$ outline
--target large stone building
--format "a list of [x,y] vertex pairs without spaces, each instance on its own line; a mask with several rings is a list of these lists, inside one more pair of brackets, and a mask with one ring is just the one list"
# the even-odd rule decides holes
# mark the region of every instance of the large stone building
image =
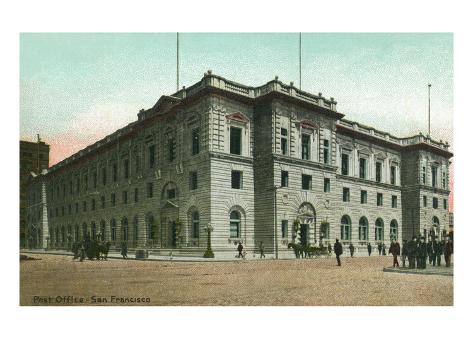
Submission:
[[449,158],[448,144],[420,135],[403,139],[345,119],[342,113],[337,112],[335,100],[301,91],[276,79],[258,87],[245,86],[214,75],[209,70],[200,81],[169,96],[162,96],[152,108],[139,111],[137,120],[59,163],[35,178],[30,193],[33,202],[31,216],[40,218],[42,227],[33,237],[41,247],[63,248],[72,240],[99,233],[116,245],[124,239],[133,247],[146,248],[156,253],[170,251],[201,254],[207,244],[206,225],[212,224],[212,247],[216,255],[234,255],[237,242],[241,241],[247,249],[254,250],[262,240],[267,253],[292,254],[287,245],[293,241],[311,245],[340,239],[346,244],[353,242],[359,253],[365,252],[367,243],[389,242],[391,238],[408,239],[417,234],[440,235],[448,230]]
[[40,141],[38,136],[38,142],[22,141],[20,139],[20,241],[20,247],[26,247],[28,241],[26,237],[28,233],[27,227],[29,218],[28,213],[29,208],[27,196],[28,183],[31,173],[37,173],[49,167],[49,145],[45,144],[44,142]]

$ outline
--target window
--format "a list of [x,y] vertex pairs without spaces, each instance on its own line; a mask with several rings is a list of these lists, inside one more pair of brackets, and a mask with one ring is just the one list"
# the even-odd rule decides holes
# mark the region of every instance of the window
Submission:
[[365,190],[361,190],[361,204],[367,204],[367,191]]
[[302,134],[301,139],[301,145],[302,159],[307,160],[311,159],[310,158],[310,135],[308,134]]
[[148,198],[152,198],[153,196],[153,184],[152,182],[148,182],[147,185],[147,196]]
[[359,161],[359,177],[363,179],[366,179],[366,159],[364,158],[360,158]]
[[390,239],[393,240],[397,240],[398,238],[398,225],[396,220],[392,220],[390,223]]
[[446,173],[444,172],[442,172],[442,185],[443,189],[446,189]]
[[396,168],[395,166],[391,166],[390,169],[390,183],[393,185],[397,184],[396,183]]
[[93,178],[93,187],[94,189],[97,188],[97,173],[98,172],[94,171],[92,176]]
[[[156,145],[150,145],[148,148],[148,164],[150,169],[154,168],[155,166],[155,165]],[[139,159],[138,160],[139,162]]]
[[383,204],[383,194],[381,193],[377,193],[377,206],[382,206]]
[[281,235],[282,239],[286,239],[288,236],[288,220],[282,220],[281,223]]
[[311,190],[312,188],[312,177],[313,176],[309,175],[302,174],[302,189],[305,190]]
[[76,186],[76,193],[79,193],[80,191],[80,177],[77,177]]
[[323,156],[324,164],[329,164],[329,141],[328,139],[324,139],[323,142],[323,147],[324,145],[323,152]]
[[231,185],[232,189],[242,189],[242,173],[241,171],[237,171],[233,170],[231,174]]
[[426,168],[424,165],[422,168],[422,182],[425,186],[426,182]]
[[124,217],[121,222],[121,227],[122,235],[121,237],[123,241],[128,241],[128,219],[125,217]]
[[72,207],[70,203],[68,206],[68,214],[71,215],[72,213]]
[[350,189],[345,187],[343,189],[343,201],[345,202],[349,202],[350,200]]
[[287,145],[288,139],[288,132],[286,128],[281,128],[281,151],[283,155],[287,155],[288,153]]
[[362,217],[359,222],[359,240],[368,240],[368,222],[366,218],[367,217]]
[[129,159],[125,159],[123,162],[124,176],[125,179],[128,179],[129,177]]
[[446,211],[447,207],[447,199],[443,199],[443,207]]
[[122,200],[123,204],[127,204],[128,202],[128,191],[123,191],[122,194]]
[[324,192],[326,193],[330,192],[330,179],[328,178],[324,178]]
[[75,213],[77,214],[79,211],[79,204],[77,201],[75,204]]
[[106,168],[102,168],[102,181],[103,185],[106,185],[107,183],[107,172]]
[[397,208],[397,197],[398,196],[394,195],[392,197],[392,208]]
[[288,171],[281,171],[281,187],[288,187],[288,181],[289,177],[288,175]]
[[437,187],[437,168],[436,166],[432,166],[431,168],[432,178],[432,187]]
[[376,182],[381,182],[382,180],[382,163],[380,162],[376,162]]
[[111,193],[111,205],[114,206],[116,205],[116,197],[115,193]]
[[140,156],[138,152],[135,152],[135,159],[134,157],[135,163],[135,172],[138,173],[140,169],[141,166],[140,161]]
[[376,241],[380,241],[384,240],[384,224],[382,219],[380,218],[378,218],[375,223],[375,239]]
[[83,201],[83,212],[86,212],[87,210],[87,202],[85,201]]
[[240,128],[234,127],[230,127],[230,153],[233,154],[241,155],[241,147],[242,129]]
[[117,172],[118,174],[118,168],[116,163],[113,163],[112,168],[112,176],[113,182],[116,182],[118,177]]
[[346,215],[344,215],[341,220],[341,240],[351,240],[351,222],[350,218]]
[[200,149],[200,129],[198,128],[194,128],[192,131],[192,155],[195,155],[199,153]]
[[105,196],[101,196],[101,207],[102,209],[105,208]]
[[190,185],[190,190],[196,190],[198,187],[198,181],[197,172],[195,171],[191,172],[190,173],[189,179]]
[[199,222],[200,222],[199,218],[199,214],[196,210],[192,215],[192,237],[195,238],[199,238]]
[[155,235],[156,227],[153,215],[149,214],[146,219],[146,225],[147,239],[154,239]]
[[94,211],[95,211],[96,207],[95,199],[92,199],[91,202],[91,210]]
[[423,207],[427,207],[427,196],[424,195],[423,198]]
[[342,155],[342,164],[341,171],[342,175],[348,175],[349,173],[349,158],[348,154],[344,153]]
[[438,198],[434,197],[433,196],[432,202],[433,208],[436,209],[438,208]]
[[232,211],[230,215],[230,238],[240,239],[240,213],[237,211]]
[[139,190],[140,189],[136,188],[134,190],[134,201],[136,204],[139,200]]
[[116,239],[116,223],[115,219],[112,219],[110,223],[111,239],[113,241],[117,240]]
[[174,199],[176,196],[176,189],[174,188],[171,188],[167,189],[167,198],[170,199]]

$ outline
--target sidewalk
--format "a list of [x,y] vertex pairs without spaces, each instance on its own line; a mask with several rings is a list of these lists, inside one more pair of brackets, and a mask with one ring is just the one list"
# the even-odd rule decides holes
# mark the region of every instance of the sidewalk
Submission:
[[432,266],[427,263],[426,269],[410,269],[406,267],[404,268],[399,268],[387,267],[383,268],[383,271],[386,272],[400,273],[409,274],[434,275],[449,276],[453,276],[453,262],[452,266],[448,268],[444,265],[439,266]]

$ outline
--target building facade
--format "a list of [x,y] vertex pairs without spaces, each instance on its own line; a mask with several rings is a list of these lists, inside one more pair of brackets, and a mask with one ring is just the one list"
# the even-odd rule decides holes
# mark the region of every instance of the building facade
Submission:
[[245,86],[215,75],[208,71],[201,81],[170,96],[162,96],[152,108],[140,111],[136,121],[69,157],[33,179],[29,197],[43,205],[32,204],[31,215],[41,217],[43,227],[35,239],[45,248],[62,248],[87,235],[99,235],[116,245],[125,240],[131,248],[146,248],[158,253],[174,249],[178,252],[200,254],[207,246],[207,225],[212,225],[211,243],[216,255],[234,256],[237,242],[241,241],[247,250],[256,250],[262,241],[267,253],[294,255],[287,247],[293,242],[309,245],[332,242],[337,238],[346,244],[352,242],[360,253],[364,253],[367,243],[388,243],[392,239],[408,239],[419,234],[441,236],[448,228],[449,145],[421,135],[402,139],[348,120],[336,110],[337,101],[308,93],[275,79],[259,87]]
[[27,197],[28,183],[31,172],[38,174],[41,170],[49,168],[49,145],[39,140],[37,142],[23,141],[20,140],[20,235],[19,237],[20,247],[27,247],[28,240],[27,237],[29,235],[28,226],[28,222],[29,218],[28,214],[29,208],[29,200]]

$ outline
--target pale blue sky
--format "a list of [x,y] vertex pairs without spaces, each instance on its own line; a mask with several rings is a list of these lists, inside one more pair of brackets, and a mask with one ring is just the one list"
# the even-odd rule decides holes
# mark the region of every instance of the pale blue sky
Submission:
[[[34,139],[36,133],[52,144],[52,163],[134,120],[139,109],[151,107],[161,95],[173,93],[176,88],[176,33],[161,33],[65,34],[21,34],[20,42],[20,138]],[[432,137],[453,142],[453,34],[370,34],[302,33],[302,89],[314,93],[322,92],[325,97],[334,97],[338,102],[338,110],[346,115],[347,119],[370,125],[398,136],[405,136],[427,131],[427,83],[432,82]],[[260,86],[278,75],[283,82],[294,81],[298,86],[298,33],[180,33],[181,72],[179,84],[189,86],[201,79],[204,72],[211,68],[215,74],[251,86]]]

